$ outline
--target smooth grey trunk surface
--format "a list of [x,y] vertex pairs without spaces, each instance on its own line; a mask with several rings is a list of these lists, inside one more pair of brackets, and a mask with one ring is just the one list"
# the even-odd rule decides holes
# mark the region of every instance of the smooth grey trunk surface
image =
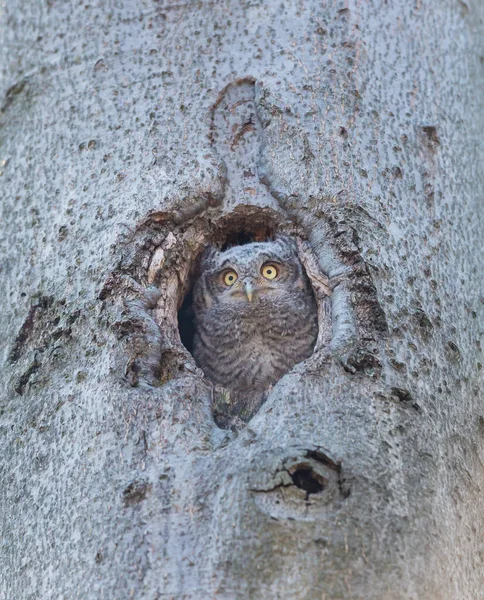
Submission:
[[[324,0],[185,2],[142,0],[0,2],[0,197],[1,201],[0,402],[0,599],[167,599],[482,600],[484,596],[484,410],[479,329],[482,324],[482,177],[482,7],[477,0],[356,1]],[[316,355],[280,380],[255,416],[237,432],[219,428],[212,418],[212,403],[219,397],[179,343],[175,314],[188,288],[195,258],[207,243],[247,227],[254,236],[258,229],[292,231],[299,239],[319,300],[321,330]]]

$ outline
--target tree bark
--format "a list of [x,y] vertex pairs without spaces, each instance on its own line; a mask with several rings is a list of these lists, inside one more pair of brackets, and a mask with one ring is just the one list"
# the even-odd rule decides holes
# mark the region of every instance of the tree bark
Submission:
[[[484,417],[480,344],[482,269],[477,249],[482,229],[482,184],[479,176],[482,81],[482,8],[478,2],[239,1],[174,3],[170,1],[48,2],[9,2],[0,8],[1,61],[0,166],[2,253],[0,453],[0,598],[290,599],[480,600],[484,589]],[[233,243],[248,237],[262,239],[280,231],[296,236],[319,302],[320,332],[315,355],[281,379],[256,414],[238,432],[218,427],[212,415],[217,395],[181,342],[176,317],[196,273],[198,255],[208,243]]]

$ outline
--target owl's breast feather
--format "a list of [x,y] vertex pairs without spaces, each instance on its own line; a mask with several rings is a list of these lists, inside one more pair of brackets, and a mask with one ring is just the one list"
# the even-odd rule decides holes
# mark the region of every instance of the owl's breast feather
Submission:
[[316,306],[313,298],[300,294],[293,294],[289,297],[281,296],[275,299],[267,297],[258,298],[251,302],[216,303],[202,314],[197,315],[197,334],[195,340],[195,359],[210,379],[232,389],[239,390],[250,388],[263,389],[274,383],[297,363],[309,357],[313,350],[318,331]]

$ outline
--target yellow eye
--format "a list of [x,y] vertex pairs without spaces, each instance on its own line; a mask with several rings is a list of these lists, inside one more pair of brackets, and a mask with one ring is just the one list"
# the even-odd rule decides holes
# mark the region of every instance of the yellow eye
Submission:
[[238,277],[237,273],[233,270],[229,270],[224,274],[223,278],[224,282],[227,286],[231,286],[237,281]]
[[271,264],[267,264],[262,267],[261,272],[264,278],[269,279],[267,280],[272,280],[276,278],[278,274],[278,271],[275,265]]

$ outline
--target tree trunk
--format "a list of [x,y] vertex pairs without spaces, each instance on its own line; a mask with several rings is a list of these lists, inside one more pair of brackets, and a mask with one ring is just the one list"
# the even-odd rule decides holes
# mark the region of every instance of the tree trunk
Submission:
[[[0,182],[2,201],[2,339],[0,597],[10,600],[95,598],[192,599],[216,598],[480,600],[484,590],[484,416],[479,336],[481,261],[477,251],[483,191],[478,177],[481,82],[479,46],[483,10],[477,1],[355,2],[156,2],[5,2],[0,10],[1,47]],[[213,415],[218,393],[197,369],[190,354],[190,327],[181,316],[181,341],[176,311],[188,305],[199,254],[209,242],[220,245],[270,237],[280,230],[296,237],[319,302],[320,334],[314,356],[281,379],[257,413],[238,430],[224,429]]]

